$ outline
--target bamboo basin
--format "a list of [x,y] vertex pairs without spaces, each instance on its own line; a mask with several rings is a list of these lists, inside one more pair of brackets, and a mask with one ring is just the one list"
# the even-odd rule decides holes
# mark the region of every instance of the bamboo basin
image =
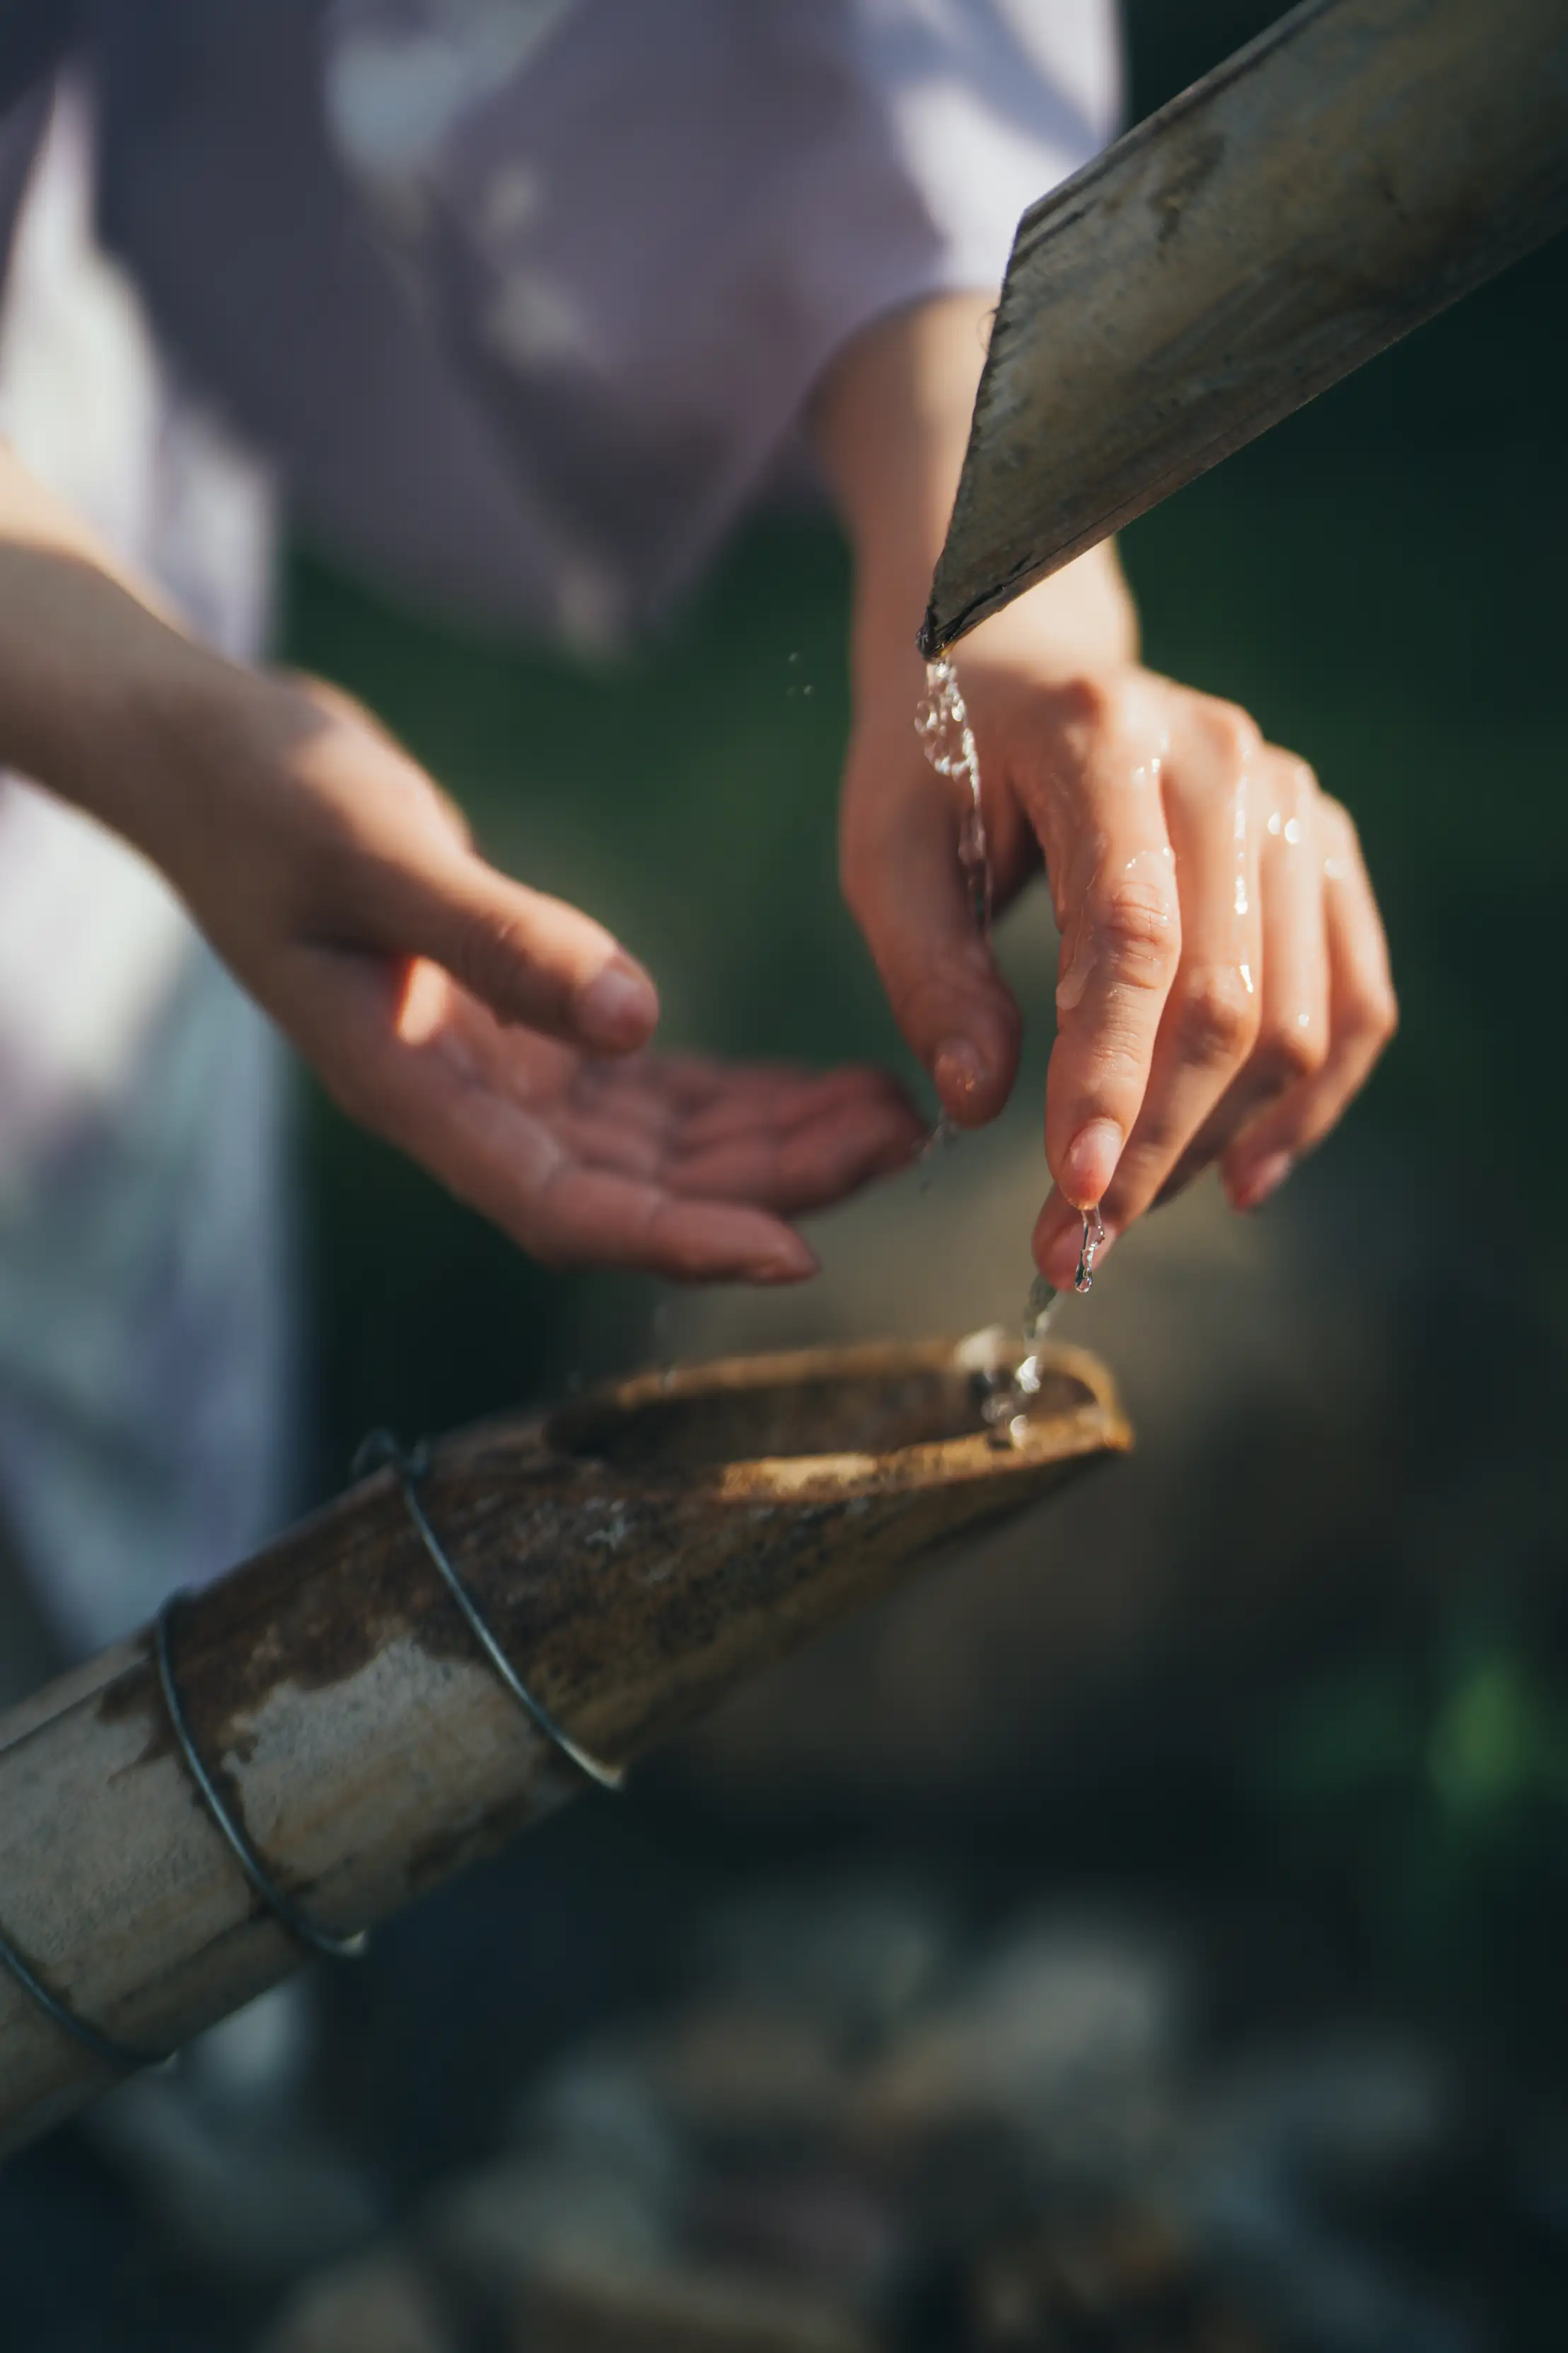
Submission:
[[[999,1336],[984,1334],[969,1343],[820,1351],[740,1359],[692,1371],[642,1375],[599,1397],[558,1410],[544,1426],[545,1441],[565,1452],[655,1474],[734,1466],[742,1475],[765,1476],[766,1462],[815,1457],[843,1466],[857,1459],[880,1458],[885,1468],[910,1470],[912,1452],[981,1440],[987,1453],[922,1463],[944,1481],[979,1472],[996,1476],[996,1442],[982,1415],[986,1373],[1012,1369],[1017,1360]],[[1059,1446],[1065,1425],[1077,1411],[1097,1413],[1106,1401],[1100,1366],[1058,1350],[1026,1415],[1030,1438]]]
[[[1011,1442],[984,1423],[988,1376],[1010,1372],[1023,1350],[988,1333],[968,1340],[801,1352],[643,1375],[592,1391],[549,1414],[482,1424],[436,1445],[418,1500],[468,1595],[533,1696],[589,1755],[618,1766],[635,1758],[828,1623],[882,1594],[939,1549],[1014,1515],[1131,1439],[1108,1373],[1091,1356],[1064,1348],[1043,1351],[1043,1380]],[[177,1688],[198,1757],[280,1894],[332,1936],[353,1936],[500,1844],[584,1787],[583,1777],[509,1692],[433,1565],[395,1473],[382,1470],[184,1606],[174,1622]],[[163,1699],[150,1634],[91,1661],[0,1720],[0,1929],[52,1995],[101,2032],[142,2052],[169,2050],[302,1964],[308,1953],[247,1882],[193,1778]],[[0,2153],[31,2137],[112,2083],[115,2071],[83,2047],[0,1967]]]

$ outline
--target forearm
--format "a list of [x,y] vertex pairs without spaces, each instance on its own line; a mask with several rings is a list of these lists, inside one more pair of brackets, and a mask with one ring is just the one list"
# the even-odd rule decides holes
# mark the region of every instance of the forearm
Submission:
[[244,682],[245,674],[183,636],[160,609],[155,594],[112,557],[82,522],[31,476],[5,446],[0,443],[0,766],[19,769],[148,849],[160,830],[157,807],[170,788],[168,747],[177,731],[186,735],[200,713]]
[[[994,298],[969,293],[938,297],[875,322],[846,345],[826,375],[812,409],[815,439],[849,536],[857,566],[852,661],[858,691],[881,686],[890,671],[914,668],[914,642],[957,488]],[[1125,664],[1137,657],[1136,617],[1110,543],[1031,589],[986,630],[1027,636],[1037,659],[1063,676]]]

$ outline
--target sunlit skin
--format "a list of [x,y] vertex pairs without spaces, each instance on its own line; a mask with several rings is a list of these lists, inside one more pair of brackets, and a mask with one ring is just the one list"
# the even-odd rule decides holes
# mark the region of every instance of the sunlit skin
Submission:
[[[1058,1289],[1073,1280],[1083,1208],[1101,1203],[1108,1248],[1134,1219],[1216,1161],[1233,1206],[1257,1207],[1334,1125],[1394,1030],[1395,1008],[1383,928],[1352,823],[1300,758],[1266,742],[1246,712],[1142,668],[1134,614],[1112,551],[1103,546],[1032,589],[960,642],[952,656],[976,740],[998,912],[1044,867],[1062,941],[1045,1113],[1046,1159],[1053,1184],[1033,1234],[1037,1265]],[[895,1016],[955,1123],[977,1127],[999,1113],[1016,1078],[1022,1015],[976,930],[958,850],[964,795],[928,765],[911,723],[925,677],[913,644],[962,461],[992,304],[979,295],[947,297],[888,318],[855,340],[828,372],[814,406],[814,430],[855,548],[854,728],[845,772],[841,828],[842,885],[880,972]]]
[[593,919],[497,871],[474,852],[460,817],[422,769],[358,705],[318,682],[244,670],[191,644],[159,617],[137,583],[118,578],[84,531],[0,450],[0,759],[45,783],[122,833],[167,874],[214,946],[353,1116],[407,1153],[541,1261],[640,1268],[678,1279],[787,1282],[813,1272],[816,1259],[789,1221],[910,1160],[922,1126],[901,1091],[881,1071],[849,1067],[826,1075],[647,1052],[659,1009],[652,979]]

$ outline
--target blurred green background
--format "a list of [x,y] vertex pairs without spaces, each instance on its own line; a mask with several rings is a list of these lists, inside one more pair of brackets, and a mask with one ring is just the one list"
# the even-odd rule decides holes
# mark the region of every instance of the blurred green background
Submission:
[[[1558,896],[1568,842],[1561,706],[1568,255],[1559,243],[1459,307],[1130,530],[1122,543],[1153,665],[1248,705],[1270,736],[1304,753],[1360,822],[1391,934],[1405,1026],[1364,1103],[1328,1154],[1342,1216],[1357,1218],[1358,1171],[1381,1154],[1444,1206],[1438,1257],[1509,1302],[1510,1365],[1470,1363],[1433,1382],[1434,1427],[1411,1450],[1481,1442],[1498,1422],[1535,1416],[1526,1494],[1510,1493],[1463,1610],[1435,1607],[1426,1645],[1351,1657],[1308,1679],[1268,1753],[1238,1761],[1239,1801],[1270,1867],[1315,1873],[1371,1911],[1401,1972],[1497,1987],[1500,1956],[1535,1943],[1544,1970],[1568,1893],[1568,1723],[1557,1459],[1568,1282],[1557,1174],[1565,1141]],[[752,1054],[904,1059],[836,889],[833,811],[846,719],[847,559],[826,520],[754,522],[658,649],[605,669],[460,640],[387,608],[300,551],[288,576],[289,653],[365,696],[460,798],[500,862],[593,909],[646,957],[662,983],[670,1039]],[[365,1429],[437,1430],[647,1352],[652,1290],[634,1279],[544,1274],[311,1095],[306,1119],[308,1235],[315,1305],[309,1390],[316,1489],[331,1488]],[[1256,0],[1128,7],[1131,112],[1143,113],[1272,17]]]

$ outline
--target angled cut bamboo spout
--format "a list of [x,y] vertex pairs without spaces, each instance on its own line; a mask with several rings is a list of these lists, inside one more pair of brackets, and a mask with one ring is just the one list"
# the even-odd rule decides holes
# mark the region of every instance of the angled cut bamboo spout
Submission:
[[920,643],[930,658],[1026,587],[1102,540],[1568,223],[1568,10],[1560,0],[1308,0],[1036,206],[1021,221],[992,336],[965,463]]
[[1080,1351],[1046,1351],[1042,1387],[1001,1438],[984,1409],[1021,1354],[990,1334],[966,1343],[813,1351],[643,1377],[590,1395],[544,1420],[500,1421],[443,1442],[416,1486],[385,1469],[142,1636],[72,1672],[0,1723],[0,2155],[42,2131],[115,2081],[120,2059],[165,2052],[328,1947],[369,1926],[574,1795],[592,1771],[615,1771],[826,1623],[886,1590],[937,1546],[1013,1515],[1131,1438],[1107,1374]]

